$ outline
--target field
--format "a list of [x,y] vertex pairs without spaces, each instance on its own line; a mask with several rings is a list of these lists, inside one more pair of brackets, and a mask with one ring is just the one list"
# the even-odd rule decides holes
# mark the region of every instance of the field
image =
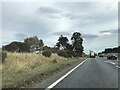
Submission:
[[55,72],[61,69],[61,68],[65,68],[69,66],[73,63],[77,62],[81,60],[82,62],[83,58],[69,58],[71,59],[61,57],[56,54],[52,54],[52,56],[50,58],[42,56],[41,54],[29,53],[7,53],[7,57],[5,61],[2,65],[2,82],[3,88],[20,87],[29,87],[34,84],[41,81],[50,76]]

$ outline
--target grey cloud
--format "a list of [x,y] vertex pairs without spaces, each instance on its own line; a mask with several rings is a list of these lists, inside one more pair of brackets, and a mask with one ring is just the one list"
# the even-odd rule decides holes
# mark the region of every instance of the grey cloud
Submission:
[[88,39],[93,39],[99,37],[97,35],[91,34],[82,34],[82,37]]
[[50,7],[40,7],[39,9],[38,7],[38,12],[44,14],[57,14],[62,12],[62,11],[56,8]]
[[54,25],[53,27],[54,24],[55,23],[48,20],[43,19],[37,20],[33,20],[35,19],[31,20],[30,22],[24,24],[26,25],[23,27],[25,27],[24,32],[27,33],[34,35],[37,35],[43,38],[44,36],[45,38],[47,34],[48,35],[52,29],[53,31],[54,29]]
[[67,18],[72,20],[75,19],[80,19],[78,18],[82,19],[82,17],[79,17],[81,16],[73,13],[69,13],[63,12],[58,14],[54,14],[46,15],[50,18],[57,19],[63,18]]
[[53,19],[65,17],[66,18],[73,19],[80,18],[80,16],[72,12],[71,13],[69,12],[63,11],[59,9],[51,7],[40,7],[38,10],[38,12],[47,16],[50,18],[54,18]]
[[71,13],[62,13],[61,16],[64,17],[71,19],[81,18],[79,17],[81,16]]
[[[53,24],[54,26],[54,21],[50,21],[47,19],[43,17],[39,17],[31,16],[31,15],[29,16],[16,14],[16,13],[12,11],[10,12],[9,9],[5,10],[4,9],[3,18],[3,26],[4,30],[10,30],[16,32],[14,33],[19,32],[20,32],[30,35],[37,35],[41,37],[47,36],[45,35],[48,34],[50,30],[54,30],[55,25],[54,27]],[[22,39],[24,38],[20,37],[19,37],[15,35],[15,38]],[[12,12],[14,15],[11,15]],[[9,12],[9,13],[7,12],[8,10]],[[15,11],[17,11],[16,9]],[[10,15],[8,14],[10,13]]]
[[118,33],[118,30],[117,29],[114,29],[110,30],[104,30],[99,32],[102,33],[109,33],[113,34],[114,33]]
[[55,8],[51,7],[40,7],[39,9],[38,7],[38,12],[42,15],[47,16],[49,18],[54,19],[58,19],[62,18],[61,13],[63,13],[63,11],[54,7]]
[[59,32],[55,32],[51,34],[53,35],[57,35],[59,36],[62,35],[67,35],[68,36],[73,35],[69,32],[63,31]]
[[[98,24],[96,23],[101,24],[108,23],[114,21],[118,20],[117,19],[117,10],[113,9],[111,9],[111,5],[108,5],[108,7],[106,3],[106,5],[103,3],[99,3],[83,2],[76,2],[72,3],[62,3],[56,4],[62,8],[64,8],[70,13],[64,13],[63,16],[66,17],[67,17],[71,19],[76,19],[78,20],[79,18],[79,22],[81,19],[84,23],[86,19],[90,21],[92,23],[87,23],[90,24],[95,24],[93,23]],[[76,13],[79,14],[81,15],[76,15]],[[82,18],[81,16],[82,14]]]
[[23,40],[28,36],[26,34],[22,33],[19,33],[15,34],[15,37],[19,40]]
[[55,5],[62,8],[71,12],[72,11],[73,13],[73,11],[78,13],[80,11],[85,11],[91,9],[89,8],[96,9],[94,8],[95,4],[96,4],[98,3],[88,2],[62,2],[60,3],[56,3]]
[[108,30],[106,31],[100,31],[100,33],[108,33],[112,31]]

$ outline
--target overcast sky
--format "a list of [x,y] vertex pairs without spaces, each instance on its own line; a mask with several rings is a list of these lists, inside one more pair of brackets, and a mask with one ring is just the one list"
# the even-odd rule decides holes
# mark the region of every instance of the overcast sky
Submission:
[[39,39],[43,39],[44,43],[49,46],[54,46],[56,43],[60,35],[66,36],[70,39],[71,35],[72,37],[73,32],[77,32],[76,31],[81,33],[84,40],[83,45],[86,53],[90,50],[100,51],[105,49],[105,48],[118,46],[118,3],[92,2],[53,2],[45,3],[43,2],[39,3],[23,2],[19,3],[11,2],[7,2],[2,4],[2,28],[3,32],[2,37],[2,41],[3,45],[9,44],[10,42],[15,41],[23,41],[26,37],[33,36],[37,35]]

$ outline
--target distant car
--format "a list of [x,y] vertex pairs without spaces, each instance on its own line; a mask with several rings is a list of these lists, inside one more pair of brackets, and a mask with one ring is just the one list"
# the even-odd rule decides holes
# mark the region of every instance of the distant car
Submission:
[[99,55],[99,57],[105,57],[103,55]]
[[112,60],[117,60],[117,56],[116,56],[112,54],[111,54],[107,56],[107,59]]

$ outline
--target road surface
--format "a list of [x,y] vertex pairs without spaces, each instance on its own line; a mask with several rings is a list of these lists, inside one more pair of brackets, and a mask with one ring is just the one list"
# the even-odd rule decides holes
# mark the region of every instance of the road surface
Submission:
[[[99,58],[98,56],[97,58],[88,58],[85,63],[85,62],[77,68],[71,73],[68,76],[61,80],[59,83],[57,83],[54,87],[52,87],[53,90],[57,88],[111,88],[111,89],[107,89],[107,90],[118,90],[118,89],[112,89],[112,88],[118,88],[118,70],[120,69],[116,67],[115,65],[112,65],[113,64],[107,63],[106,61],[108,61],[105,58]],[[53,75],[53,77],[47,80],[46,80],[45,81],[39,84],[38,84],[36,86],[34,86],[34,88],[46,88],[52,85],[52,84],[54,84],[56,81],[59,80],[61,77],[64,76],[66,72],[67,73],[68,71],[67,72],[65,71],[65,72],[62,72],[62,75],[61,72],[54,75]],[[73,67],[71,69],[69,69],[69,72]],[[100,89],[100,90],[104,90],[104,89]],[[94,89],[94,90],[97,90],[97,89]],[[89,89],[87,89],[87,90],[89,90]],[[77,66],[77,65],[76,65]],[[75,67],[75,66],[74,67]],[[85,89],[86,90],[86,89]]]
[[89,58],[85,63],[80,66],[74,71],[64,79],[55,86],[54,88],[118,88],[118,68],[117,68],[113,65],[109,64],[105,62],[104,62],[103,58],[93,58],[95,59]]

